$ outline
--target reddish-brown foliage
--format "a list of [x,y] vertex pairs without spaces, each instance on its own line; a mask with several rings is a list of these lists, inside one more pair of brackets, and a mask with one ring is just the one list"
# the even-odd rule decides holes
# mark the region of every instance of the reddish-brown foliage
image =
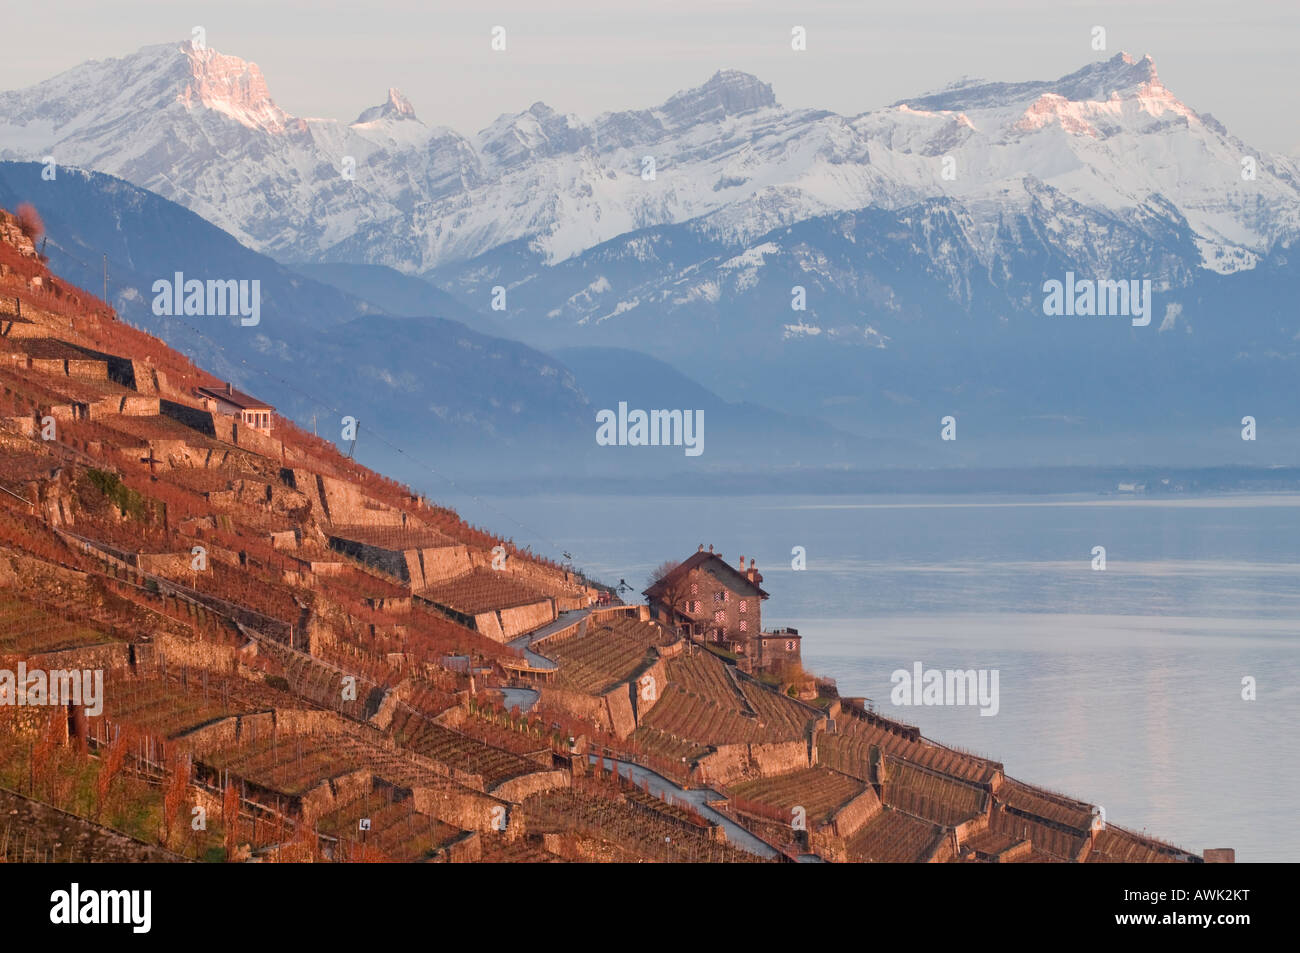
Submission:
[[100,770],[96,780],[96,820],[102,817],[107,804],[113,781],[118,775],[133,738],[132,732],[122,729],[102,754]]
[[174,760],[170,770],[164,800],[162,841],[165,846],[172,840],[173,826],[186,803],[189,786],[190,764],[188,757],[182,755]]
[[24,236],[34,243],[39,241],[45,230],[44,222],[34,206],[29,203],[21,203],[17,208],[16,213],[19,227]]
[[238,843],[238,828],[240,801],[238,791],[233,784],[227,784],[223,798],[222,819],[224,830],[224,840],[227,860],[235,859]]

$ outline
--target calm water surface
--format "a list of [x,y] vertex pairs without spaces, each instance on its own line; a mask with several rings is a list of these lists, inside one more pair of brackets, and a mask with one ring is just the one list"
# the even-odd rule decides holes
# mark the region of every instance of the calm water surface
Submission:
[[[447,500],[466,517],[546,554],[573,553],[575,565],[608,582],[625,579],[638,599],[653,566],[711,543],[730,561],[755,557],[771,597],[763,606],[763,626],[792,625],[804,636],[804,661],[811,670],[836,678],[843,694],[869,696],[884,713],[916,725],[929,737],[994,757],[1014,776],[1100,804],[1110,820],[1192,849],[1235,846],[1239,861],[1300,861],[1300,830],[1294,822],[1300,779],[1300,496],[1216,497],[1202,499],[801,497],[658,498],[575,495]],[[983,718],[976,707],[892,706],[890,674],[919,661],[927,668],[998,669],[1000,712]],[[1241,699],[1244,676],[1257,679],[1257,701]],[[793,571],[791,550],[800,545],[806,551],[806,571]],[[1092,570],[1094,546],[1106,547],[1106,571]]]

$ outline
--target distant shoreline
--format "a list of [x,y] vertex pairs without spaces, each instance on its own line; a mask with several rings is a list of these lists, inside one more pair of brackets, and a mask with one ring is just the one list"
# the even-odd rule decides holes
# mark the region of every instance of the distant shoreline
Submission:
[[798,470],[758,475],[716,471],[633,477],[609,476],[520,476],[505,480],[486,477],[471,480],[477,494],[531,496],[578,493],[608,496],[639,494],[654,496],[865,495],[1019,495],[1052,496],[1084,494],[1113,499],[1184,499],[1207,496],[1300,493],[1300,467],[1221,466],[1217,467],[1135,467],[1114,466],[993,469]]

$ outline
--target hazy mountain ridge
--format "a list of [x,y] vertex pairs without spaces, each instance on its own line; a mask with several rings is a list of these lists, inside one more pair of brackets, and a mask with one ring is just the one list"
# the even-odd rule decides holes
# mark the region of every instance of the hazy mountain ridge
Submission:
[[[478,332],[457,321],[431,316],[392,318],[358,298],[295,273],[248,249],[189,211],[107,175],[64,169],[55,181],[42,181],[40,165],[0,163],[0,204],[13,207],[26,200],[38,206],[49,233],[46,252],[59,272],[86,287],[100,287],[103,253],[110,257],[109,298],[125,319],[158,336],[302,422],[318,416],[323,435],[338,429],[328,408],[360,418],[408,446],[470,446],[487,453],[557,431],[569,436],[586,425],[587,403],[571,373],[552,358],[517,343]],[[238,317],[191,316],[180,319],[154,315],[152,283],[179,272],[189,277],[260,281],[261,319],[257,326],[242,327]]]

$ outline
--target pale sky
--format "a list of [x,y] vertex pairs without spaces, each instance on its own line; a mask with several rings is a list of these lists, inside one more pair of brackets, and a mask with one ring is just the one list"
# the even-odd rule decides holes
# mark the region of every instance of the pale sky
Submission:
[[[454,3],[417,0],[226,0],[210,3],[169,0],[41,0],[6,5],[6,27],[13,28],[0,61],[0,90],[28,86],[86,60],[120,56],[152,43],[187,40],[196,24],[205,27],[209,47],[258,63],[278,104],[292,115],[350,120],[396,85],[408,96],[422,121],[473,134],[504,112],[519,112],[537,100],[588,119],[606,110],[654,106],[678,90],[699,84],[721,68],[743,69],[772,84],[778,101],[788,107],[819,107],[850,115],[943,86],[965,75],[1008,81],[1054,78],[1121,50],[1154,57],[1162,81],[1195,110],[1211,113],[1256,148],[1300,154],[1300,3],[1295,0],[1125,0],[1098,2],[1007,0],[792,0],[782,3],[759,0],[462,0]],[[789,48],[793,25],[807,28],[808,50],[798,54]],[[490,30],[498,24],[507,30],[507,51],[490,50]],[[1093,26],[1106,28],[1106,53],[1091,50]]]

